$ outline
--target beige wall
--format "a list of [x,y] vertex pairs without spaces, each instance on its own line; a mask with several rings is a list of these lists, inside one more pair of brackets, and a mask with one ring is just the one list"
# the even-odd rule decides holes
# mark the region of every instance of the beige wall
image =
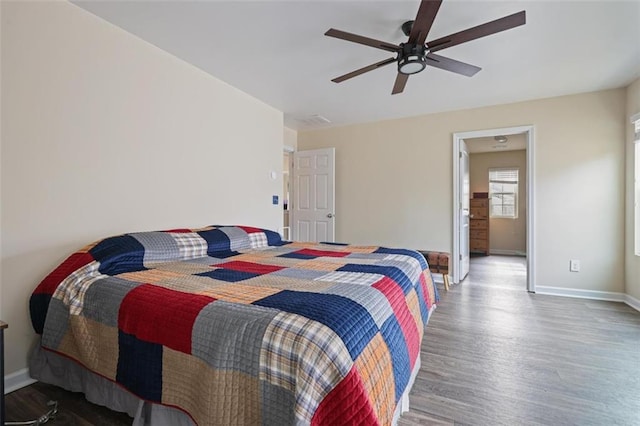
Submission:
[[[625,88],[409,118],[298,133],[298,150],[335,146],[336,150],[336,239],[340,241],[389,245],[452,251],[452,133],[525,125],[535,125],[536,269],[537,285],[617,292],[623,291],[624,225],[624,141],[627,125],[625,115]],[[569,273],[569,259],[581,259],[581,273]]]
[[[2,104],[1,100],[2,96],[0,94],[0,259],[2,258],[2,246],[1,242],[2,230],[2,203],[1,199],[2,177],[1,169],[2,159],[2,146],[1,142],[2,129]],[[3,303],[2,280],[2,261],[0,260],[0,315],[0,319],[4,319],[3,311],[2,307]],[[0,52],[1,52],[4,41],[3,40],[1,28],[2,20],[2,8],[0,4]],[[0,54],[0,93],[2,86],[2,55]]]
[[286,127],[284,127],[283,134],[283,140],[284,146],[287,146],[292,148],[295,150],[297,147],[297,131]]
[[633,297],[640,300],[640,258],[634,254],[634,237],[635,233],[634,218],[634,149],[633,144],[634,132],[629,120],[631,116],[640,112],[640,79],[638,79],[628,87],[626,91],[627,100],[625,125],[627,130],[627,136],[625,144],[626,154],[626,227],[625,266],[626,292]]
[[[2,162],[1,166],[2,242],[2,317],[7,322],[6,369],[9,374],[26,366],[26,352],[34,336],[28,316],[28,297],[39,281],[71,252],[96,239],[123,232],[238,223],[278,229],[282,221],[281,206],[271,206],[271,194],[282,194],[281,169],[282,165],[283,119],[282,113],[67,2],[2,2]],[[276,180],[269,179],[270,171],[279,172]]]
[[[518,202],[518,215],[517,219],[495,218],[490,218],[490,252],[501,254],[526,254],[526,151],[522,150],[512,151],[481,153],[470,154],[470,192],[489,192],[488,177],[490,168],[499,168],[514,167],[519,169]],[[473,139],[465,141],[469,145],[473,144]]]

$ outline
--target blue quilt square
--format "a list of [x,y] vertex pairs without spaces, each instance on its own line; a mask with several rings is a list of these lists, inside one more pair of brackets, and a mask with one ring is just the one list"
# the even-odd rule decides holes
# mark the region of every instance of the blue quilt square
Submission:
[[357,264],[347,264],[339,268],[336,271],[378,274],[389,277],[397,283],[402,289],[405,295],[413,288],[413,284],[407,275],[400,269],[394,266],[375,265]]
[[337,295],[283,290],[283,291],[256,301],[252,304],[266,307],[275,308],[290,313],[294,313],[319,322],[333,330],[344,342],[353,360],[355,360],[378,331],[378,327],[366,308],[349,298]]
[[118,359],[116,381],[135,394],[145,400],[156,402],[161,402],[162,398],[162,393],[163,349],[162,345],[143,341],[136,338],[135,336],[119,331],[119,355]]
[[282,241],[279,233],[271,230],[263,229],[263,231],[267,239],[268,245],[271,246],[281,246],[287,244],[287,243]]
[[392,314],[381,327],[381,333],[383,338],[389,349],[392,359],[392,363],[395,385],[395,399],[396,403],[399,401],[409,382],[411,371],[410,359],[403,332],[395,317]]
[[419,253],[413,250],[403,249],[396,249],[383,247],[379,247],[374,253],[389,254],[393,254],[404,255],[412,257],[419,261],[420,265],[423,270],[427,269],[427,265],[426,261],[423,256]]
[[214,279],[229,282],[237,282],[245,280],[259,276],[261,274],[233,270],[229,269],[219,268],[211,271],[195,274],[195,275],[208,277]]
[[216,253],[223,252],[227,252],[231,251],[231,243],[229,238],[226,233],[219,229],[211,229],[213,230],[201,231],[197,234],[207,241],[208,247],[207,254],[210,256],[215,256]]
[[[415,287],[416,292],[418,297],[418,302],[423,323],[426,324],[429,318],[429,314],[427,306],[425,300],[426,300],[426,296],[424,293],[422,285],[418,283]],[[436,295],[436,301],[439,299]]]
[[143,264],[145,250],[143,245],[135,238],[129,235],[120,235],[122,236],[111,237],[101,241],[89,251],[95,260],[100,262],[99,272],[106,275],[116,275],[122,273],[146,270]]
[[240,254],[239,252],[235,251],[223,251],[219,252],[215,252],[209,255],[211,257],[222,259],[224,259],[235,256]]
[[296,252],[290,252],[292,253],[288,253],[278,256],[279,257],[287,258],[302,259],[307,260],[316,258],[317,256],[305,254],[301,254]]
[[30,299],[29,303],[31,322],[32,320],[32,325],[36,333],[40,335],[43,333],[44,326],[48,309],[52,296],[49,294],[33,294]]

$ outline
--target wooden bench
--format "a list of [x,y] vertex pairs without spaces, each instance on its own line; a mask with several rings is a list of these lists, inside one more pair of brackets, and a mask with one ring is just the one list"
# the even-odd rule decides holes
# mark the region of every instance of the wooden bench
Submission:
[[431,273],[437,273],[442,274],[444,283],[445,290],[448,291],[449,289],[449,266],[450,254],[446,252],[432,251],[428,251],[418,250],[426,259],[430,269]]

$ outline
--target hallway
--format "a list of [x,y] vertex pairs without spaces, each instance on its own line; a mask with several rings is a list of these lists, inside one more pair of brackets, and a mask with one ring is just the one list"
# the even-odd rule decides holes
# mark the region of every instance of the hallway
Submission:
[[486,256],[471,257],[470,262],[470,271],[463,284],[474,286],[498,288],[514,290],[526,290],[526,258],[521,256],[490,255]]

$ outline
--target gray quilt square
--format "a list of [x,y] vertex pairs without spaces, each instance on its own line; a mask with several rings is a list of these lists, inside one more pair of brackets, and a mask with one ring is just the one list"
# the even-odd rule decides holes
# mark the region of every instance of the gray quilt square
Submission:
[[141,284],[114,277],[110,277],[97,280],[86,290],[82,315],[103,324],[114,327],[118,327],[118,317],[119,309],[124,298],[131,290],[137,287]]
[[49,305],[45,324],[42,336],[42,345],[51,349],[57,349],[68,329],[69,317],[69,309],[60,299],[52,298]]
[[332,294],[342,296],[350,299],[356,302],[365,308],[370,313],[379,329],[384,323],[393,313],[393,309],[388,300],[380,291],[372,287],[358,285],[354,285],[346,283],[339,283],[321,292],[327,294]]
[[140,242],[144,247],[144,264],[172,259],[176,259],[180,257],[180,250],[176,241],[170,234],[163,232],[145,232],[143,233],[134,233],[130,235]]
[[262,423],[264,426],[283,425],[291,425],[295,424],[295,416],[294,412],[295,402],[295,396],[291,391],[261,380],[262,418]]
[[248,235],[245,231],[240,228],[234,227],[222,227],[218,229],[225,233],[229,237],[230,241],[230,249],[233,251],[246,250],[250,249],[250,239]]
[[320,271],[305,269],[291,268],[287,268],[271,273],[271,275],[278,276],[301,279],[310,280],[314,280],[321,276],[326,275],[327,271]]
[[192,354],[202,359],[214,368],[241,371],[254,377],[258,377],[259,369],[260,352],[265,331],[270,322],[278,314],[278,310],[251,305],[244,305],[221,301],[215,301],[202,309],[195,321],[192,332]]

